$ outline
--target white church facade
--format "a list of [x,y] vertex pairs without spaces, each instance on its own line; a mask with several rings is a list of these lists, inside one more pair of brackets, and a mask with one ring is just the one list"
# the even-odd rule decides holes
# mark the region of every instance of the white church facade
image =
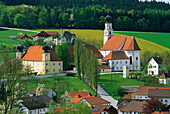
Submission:
[[107,63],[108,67],[109,67],[113,70],[111,71],[123,71],[123,66],[129,66],[129,70],[140,70],[140,52],[141,50],[138,45],[135,39],[135,37],[131,36],[113,36],[112,22],[111,24],[110,22],[112,18],[110,16],[106,16],[106,20],[104,32],[104,44],[100,51],[103,57],[103,62],[106,63]]

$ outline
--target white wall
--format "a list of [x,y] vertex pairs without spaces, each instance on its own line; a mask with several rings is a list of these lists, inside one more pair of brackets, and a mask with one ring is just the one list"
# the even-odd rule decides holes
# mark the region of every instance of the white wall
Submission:
[[52,88],[48,93],[48,95],[51,99],[52,98],[55,96],[56,96],[56,92],[55,91],[54,92]]
[[129,59],[122,59],[118,60],[109,60],[108,63],[108,67],[110,67],[112,69],[114,67],[113,71],[123,71],[123,66],[129,66]]
[[129,62],[129,70],[140,70],[140,51],[124,51],[129,58],[130,58],[131,55],[132,57],[132,63],[131,66]]
[[131,98],[133,99],[145,99],[143,100],[149,99],[148,95],[136,95]]
[[170,105],[170,98],[162,98],[161,101],[162,103],[168,105],[166,106]]
[[101,55],[102,53],[103,58],[108,55],[111,51],[112,50],[100,50]]
[[159,78],[159,83],[166,84],[167,80],[165,79],[163,79]]

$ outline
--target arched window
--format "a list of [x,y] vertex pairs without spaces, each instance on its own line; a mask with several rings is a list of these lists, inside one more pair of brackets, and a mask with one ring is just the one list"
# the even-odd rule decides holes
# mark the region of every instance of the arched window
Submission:
[[132,64],[132,56],[130,56],[130,64]]

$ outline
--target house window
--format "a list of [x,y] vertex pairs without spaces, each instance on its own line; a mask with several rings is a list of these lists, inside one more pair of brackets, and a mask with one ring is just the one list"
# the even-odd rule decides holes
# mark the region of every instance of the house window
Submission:
[[114,61],[111,63],[114,64]]
[[59,73],[61,71],[59,68]]
[[109,35],[111,35],[111,31],[109,31]]
[[53,69],[53,72],[55,72],[55,69]]
[[127,64],[127,61],[125,61],[125,64]]
[[48,63],[46,63],[46,66],[48,66]]
[[115,63],[118,64],[118,61]]
[[61,63],[57,64],[60,65],[60,64]]
[[138,69],[138,66],[136,66],[136,69]]
[[104,69],[103,70],[104,72]]
[[122,64],[122,61],[120,61],[120,64]]
[[138,57],[136,57],[136,60],[138,60]]
[[132,64],[132,56],[130,56],[130,64]]
[[115,68],[118,69],[118,67]]
[[55,66],[55,63],[53,63],[53,66]]
[[119,68],[122,69],[122,66]]

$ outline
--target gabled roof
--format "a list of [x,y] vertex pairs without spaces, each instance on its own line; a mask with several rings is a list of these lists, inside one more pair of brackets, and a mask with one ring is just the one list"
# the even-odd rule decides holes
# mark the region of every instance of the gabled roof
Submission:
[[[102,53],[101,55],[100,51],[98,51],[96,47],[92,45],[85,45],[86,47],[87,48],[92,50],[98,57],[98,59],[102,59]],[[74,59],[74,46],[72,45],[68,45],[70,52],[72,58]]]
[[[30,61],[42,61],[42,53],[45,51],[41,48],[44,46],[30,46],[29,48],[23,56],[21,60]],[[62,61],[59,56],[55,53],[55,49],[54,48],[50,48],[49,53],[50,51],[50,61]]]
[[50,36],[47,32],[43,31],[42,31],[39,33],[35,35],[41,37],[46,37]]
[[170,112],[170,111],[156,111],[151,114],[169,114]]
[[[36,94],[36,89],[38,88],[36,88],[29,90],[28,94],[29,93],[30,94]],[[46,88],[47,92],[48,91],[52,90],[52,88]]]
[[21,36],[20,39],[27,38],[31,38],[33,36],[31,35],[27,35],[25,34]]
[[80,95],[82,97],[89,96],[90,95],[91,97],[91,93],[89,92],[83,92],[85,91],[81,92],[71,91],[69,95],[69,97],[73,97],[72,98],[78,95]]
[[99,65],[99,67],[97,68],[102,69],[112,69],[106,65]]
[[162,64],[163,62],[163,57],[152,57],[157,63],[158,64]]
[[152,89],[169,89],[170,91],[170,87],[150,87],[144,86],[140,86],[138,90],[139,91],[137,91],[133,94],[138,95],[148,95],[149,90]]
[[118,107],[122,102],[127,101],[128,103],[132,101],[145,101],[142,99],[119,99],[117,105]]
[[140,50],[140,49],[134,37],[132,36],[112,36],[104,45],[101,49],[102,50],[110,50],[114,51],[117,50],[124,50],[122,51],[127,50]]
[[47,34],[52,35],[57,35],[59,33],[56,31],[45,31]]
[[149,98],[151,96],[152,96],[160,98],[170,98],[170,88],[169,90],[167,89],[150,89],[148,93]]
[[65,38],[71,40],[72,37],[77,35],[73,34],[72,34],[68,31],[63,31],[65,32],[61,34],[58,38],[60,38],[64,36],[65,37],[67,37]]
[[145,101],[139,102],[141,101],[131,101],[131,102],[127,104],[124,108],[120,109],[120,111],[127,112],[133,112],[131,111],[136,112],[141,112],[142,114],[143,110],[143,107],[145,103]]
[[110,102],[105,100],[100,97],[86,97],[82,99],[86,100],[90,105],[96,105],[99,104],[97,105],[102,104],[110,104]]
[[160,77],[161,79],[165,79],[169,76],[168,75],[167,73],[163,73]]
[[49,96],[45,95],[41,95],[41,96],[25,97],[20,99],[24,101],[20,103],[22,103],[22,104],[30,110],[32,110],[37,109],[44,108],[48,107],[49,103],[50,103],[51,99]]
[[103,61],[112,60],[126,59],[129,59],[125,53],[124,51],[111,51],[108,55],[103,58]]

